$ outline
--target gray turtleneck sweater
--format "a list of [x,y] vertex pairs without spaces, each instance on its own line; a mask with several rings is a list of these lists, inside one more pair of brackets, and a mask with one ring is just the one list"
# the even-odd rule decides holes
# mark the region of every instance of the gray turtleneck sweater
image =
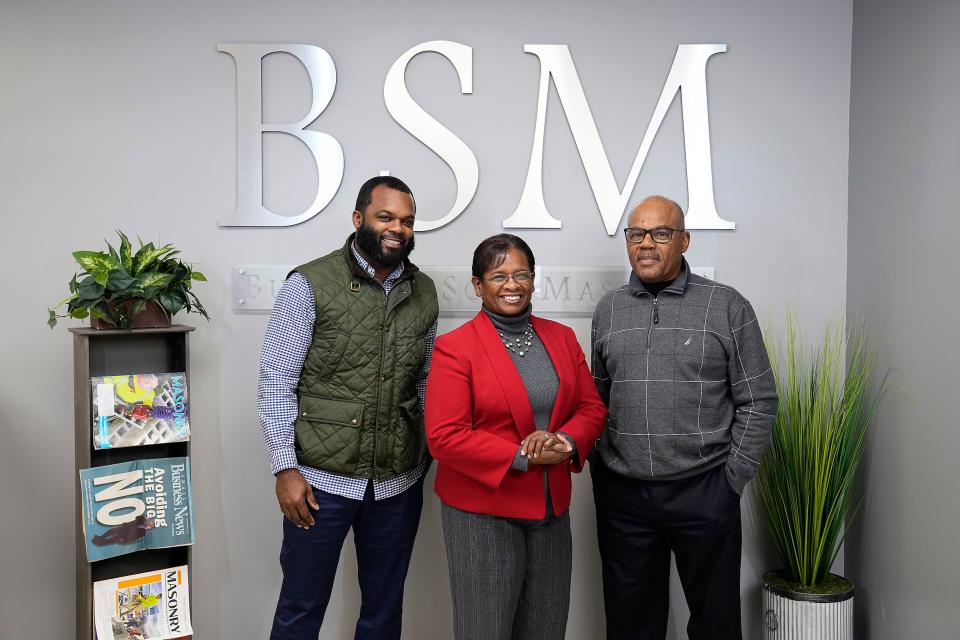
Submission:
[[[538,430],[548,429],[557,392],[559,381],[555,368],[539,336],[531,329],[531,346],[525,347],[524,335],[530,325],[530,316],[533,308],[528,307],[526,311],[515,316],[504,316],[483,308],[503,340],[509,341],[512,346],[520,338],[523,348],[523,356],[519,355],[520,349],[516,348],[507,350],[522,380],[534,414],[535,425]],[[521,455],[519,446],[513,464],[513,468],[524,471],[528,470],[528,458]],[[568,441],[573,444],[572,438],[567,437]]]

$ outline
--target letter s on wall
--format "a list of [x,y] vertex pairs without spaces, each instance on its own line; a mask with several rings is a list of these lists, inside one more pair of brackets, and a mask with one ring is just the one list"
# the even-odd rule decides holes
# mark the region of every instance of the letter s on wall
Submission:
[[411,48],[401,55],[390,68],[386,76],[383,94],[386,107],[393,119],[402,127],[436,153],[453,171],[457,186],[457,193],[454,204],[446,214],[437,220],[424,220],[418,217],[414,226],[417,231],[435,230],[446,225],[460,215],[470,203],[476,193],[479,177],[478,161],[470,148],[458,137],[431,116],[412,99],[405,83],[405,72],[410,61],[420,53],[433,52],[441,54],[452,63],[459,77],[462,94],[472,94],[472,48],[463,44],[451,41],[437,40],[422,43]]

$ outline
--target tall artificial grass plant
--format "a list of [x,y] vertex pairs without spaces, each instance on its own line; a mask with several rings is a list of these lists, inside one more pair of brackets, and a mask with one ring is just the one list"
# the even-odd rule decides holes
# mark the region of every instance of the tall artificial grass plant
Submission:
[[780,405],[773,426],[771,443],[764,455],[756,478],[762,512],[784,561],[783,577],[804,591],[815,591],[827,582],[831,568],[843,541],[849,520],[858,511],[862,497],[856,494],[855,483],[867,433],[887,384],[887,371],[881,371],[876,363],[875,342],[869,340],[863,324],[847,327],[841,322],[832,322],[825,330],[821,344],[810,347],[805,345],[794,314],[788,314],[783,338],[780,343],[767,345],[775,375]]

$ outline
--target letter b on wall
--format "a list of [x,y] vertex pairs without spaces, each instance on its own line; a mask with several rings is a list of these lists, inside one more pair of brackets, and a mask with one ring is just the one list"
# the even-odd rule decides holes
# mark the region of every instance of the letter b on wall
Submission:
[[[237,152],[238,171],[237,202],[232,218],[220,222],[220,226],[291,226],[312,218],[330,202],[339,189],[344,174],[344,156],[340,143],[329,134],[305,129],[308,125],[322,113],[332,98],[336,84],[336,70],[333,60],[324,49],[311,45],[291,44],[220,44],[217,49],[234,57],[237,70]],[[263,206],[263,132],[278,132],[294,136],[306,145],[315,162],[318,176],[317,191],[313,201],[303,212],[292,216],[279,215]],[[305,118],[292,123],[264,123],[262,116],[262,59],[269,54],[278,52],[287,53],[296,57],[306,68],[311,84],[311,103]]]

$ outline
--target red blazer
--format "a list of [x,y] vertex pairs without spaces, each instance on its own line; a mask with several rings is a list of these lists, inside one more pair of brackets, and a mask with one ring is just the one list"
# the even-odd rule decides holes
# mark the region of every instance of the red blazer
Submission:
[[525,472],[510,468],[522,439],[535,430],[534,416],[523,382],[489,317],[482,310],[474,319],[436,340],[427,384],[425,404],[425,428],[428,448],[438,463],[434,490],[444,503],[466,511],[513,518],[540,519],[546,516],[542,468],[547,469],[554,514],[561,514],[569,508],[571,492],[571,470],[579,471],[604,427],[607,411],[597,392],[583,354],[572,330],[562,324],[532,316],[530,320],[558,372],[559,385],[548,431],[563,431],[576,441],[576,455],[568,462],[542,467],[533,465]]

